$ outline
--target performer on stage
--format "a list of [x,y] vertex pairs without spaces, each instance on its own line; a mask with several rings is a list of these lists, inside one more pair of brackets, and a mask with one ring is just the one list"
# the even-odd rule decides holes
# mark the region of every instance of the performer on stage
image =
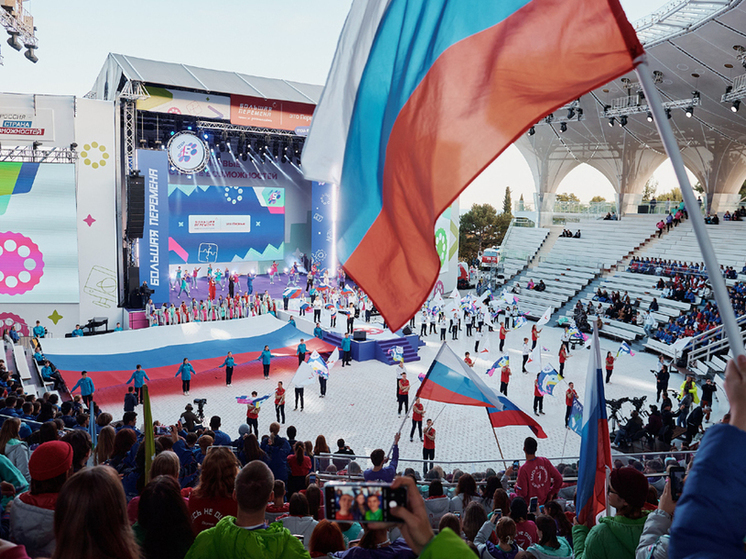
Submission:
[[221,368],[226,366],[226,386],[230,386],[231,384],[234,367],[235,362],[231,352],[229,351],[225,359],[224,363],[219,366]]
[[144,371],[139,363],[136,367],[136,369],[126,384],[134,381],[135,393],[137,397],[140,404],[143,404],[142,389],[145,379],[150,380],[145,370]]
[[398,415],[401,416],[402,406],[404,407],[406,414],[408,411],[408,406],[409,400],[408,396],[410,388],[410,384],[406,377],[406,373],[404,371],[401,375],[401,378],[398,383],[399,387],[398,396]]
[[285,390],[282,381],[279,381],[277,387],[275,391],[275,397],[274,402],[275,404],[277,421],[283,424],[285,423]]
[[[255,404],[247,404],[247,424],[249,427],[249,433],[251,433],[252,427],[257,438],[259,438],[258,429],[258,415],[261,408]],[[255,391],[251,392],[252,399],[256,399],[259,394]]]
[[436,432],[433,426],[433,421],[429,418],[426,422],[426,427],[424,431],[423,452],[423,478],[434,466],[435,440]]
[[425,412],[424,406],[421,402],[419,397],[417,397],[413,405],[412,424],[410,435],[410,442],[413,442],[413,437],[416,428],[419,432],[419,437],[422,442],[423,440],[422,419]]
[[257,359],[262,361],[263,367],[264,378],[267,379],[269,378],[269,374],[271,358],[271,353],[268,345],[265,345],[264,349],[259,358]]

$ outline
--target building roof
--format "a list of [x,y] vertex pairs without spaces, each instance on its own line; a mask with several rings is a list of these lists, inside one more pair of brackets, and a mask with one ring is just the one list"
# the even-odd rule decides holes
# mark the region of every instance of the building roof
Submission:
[[317,104],[324,86],[278,79],[261,77],[235,72],[208,69],[184,64],[156,61],[120,54],[110,53],[88,97],[100,99],[113,100],[128,80],[139,81],[147,84],[213,93],[244,95],[276,100],[313,104]]

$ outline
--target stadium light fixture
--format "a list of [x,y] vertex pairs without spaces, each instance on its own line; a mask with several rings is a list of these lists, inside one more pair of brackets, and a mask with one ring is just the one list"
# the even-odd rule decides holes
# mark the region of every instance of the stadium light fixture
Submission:
[[694,111],[694,107],[692,106],[685,108],[685,114],[687,118],[691,118],[693,115]]
[[567,131],[567,124],[564,122],[563,121],[560,125],[560,132],[563,133]]
[[7,31],[10,36],[7,41],[7,44],[11,46],[14,49],[18,51],[22,50],[23,46],[19,39],[19,33],[15,31]]
[[731,111],[735,113],[739,111],[740,105],[740,100],[736,100],[732,103],[731,107]]
[[610,117],[608,123],[608,124],[610,127],[614,127],[615,121],[615,117]]
[[535,127],[533,126],[532,125],[528,131],[528,135],[530,136],[533,136],[535,133]]
[[651,123],[653,122],[653,117],[652,112],[648,111],[646,117],[647,121]]
[[37,63],[38,62],[38,58],[35,54],[35,48],[33,47],[27,47],[27,49],[24,53],[25,58],[26,58],[33,63]]
[[622,115],[619,120],[622,127],[626,127],[628,120],[626,115]]

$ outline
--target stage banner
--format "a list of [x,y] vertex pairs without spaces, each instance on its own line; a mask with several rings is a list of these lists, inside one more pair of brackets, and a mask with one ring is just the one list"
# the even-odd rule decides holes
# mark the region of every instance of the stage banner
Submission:
[[168,160],[166,151],[137,150],[138,165],[145,182],[145,214],[143,238],[140,242],[139,254],[140,264],[140,281],[146,281],[153,291],[152,299],[156,306],[169,301],[169,241]]
[[310,125],[315,105],[295,102],[272,100],[255,97],[236,95],[231,95],[230,112],[230,120],[232,124],[282,130],[294,131],[298,130],[299,134],[307,133],[307,129]]
[[285,222],[285,188],[265,187],[201,185],[173,185],[169,186],[168,204],[169,208],[170,231],[169,246],[172,264],[207,264],[249,261],[282,261],[284,256]]
[[332,272],[336,267],[336,263],[332,261],[333,253],[332,247],[334,243],[333,234],[333,192],[334,186],[330,183],[314,182],[312,184],[312,254],[312,259],[321,270],[328,268]]
[[74,121],[75,107],[75,96],[18,94],[6,94],[0,93],[0,143],[4,149],[12,146],[29,145],[37,141],[42,142],[42,149],[54,147],[68,147],[75,139]]
[[188,115],[209,118],[228,120],[230,116],[230,96],[190,92],[152,86],[147,86],[146,89],[151,97],[137,101],[137,110],[142,111]]

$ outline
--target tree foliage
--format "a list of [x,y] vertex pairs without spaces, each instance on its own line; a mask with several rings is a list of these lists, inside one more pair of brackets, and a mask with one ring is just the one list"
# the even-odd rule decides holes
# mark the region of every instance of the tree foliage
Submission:
[[595,196],[589,201],[592,203],[597,203],[606,202],[606,200],[604,197],[600,196]]
[[507,214],[512,215],[512,207],[511,190],[509,186],[505,190],[504,202],[503,200],[503,213]]
[[512,217],[511,213],[503,213],[498,215],[496,210],[491,204],[474,204],[471,209],[460,217],[459,238],[459,257],[469,262],[478,256],[479,252],[487,248],[500,244],[510,224]]
[[561,193],[556,195],[556,201],[561,202],[580,202],[580,199],[573,193]]
[[656,195],[656,191],[658,186],[658,182],[654,177],[649,178],[644,187],[642,201],[647,202],[651,200]]
[[680,188],[677,187],[668,192],[660,194],[657,198],[658,201],[674,201],[679,202],[683,200],[683,197]]

